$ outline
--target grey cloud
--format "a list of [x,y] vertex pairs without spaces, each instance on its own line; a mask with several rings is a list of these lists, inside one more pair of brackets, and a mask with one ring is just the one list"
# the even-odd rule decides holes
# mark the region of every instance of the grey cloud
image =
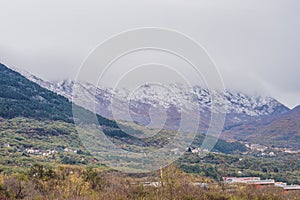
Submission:
[[0,42],[0,61],[10,66],[19,67],[46,79],[53,80],[75,77],[76,73],[82,62],[89,52],[101,42],[113,35],[125,30],[148,26],[163,27],[180,31],[190,36],[204,46],[219,68],[223,76],[226,86],[233,89],[251,92],[267,93],[279,99],[287,105],[292,107],[300,103],[300,80],[298,76],[300,72],[300,38],[300,1],[296,0],[227,0],[199,0],[170,0],[162,1],[130,0],[126,1],[116,0],[100,0],[74,1],[48,0],[44,1],[32,0],[1,0],[0,5],[1,9],[0,16],[1,33]]

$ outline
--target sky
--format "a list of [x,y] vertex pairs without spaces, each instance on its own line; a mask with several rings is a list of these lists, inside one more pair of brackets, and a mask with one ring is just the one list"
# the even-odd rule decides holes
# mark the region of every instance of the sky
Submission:
[[8,66],[22,69],[47,80],[74,79],[83,61],[95,47],[112,36],[124,31],[144,27],[160,27],[178,31],[192,38],[204,47],[216,65],[223,79],[226,88],[239,91],[272,96],[291,108],[300,104],[300,41],[300,0],[294,0],[157,0],[43,0],[0,0],[0,7],[0,62]]

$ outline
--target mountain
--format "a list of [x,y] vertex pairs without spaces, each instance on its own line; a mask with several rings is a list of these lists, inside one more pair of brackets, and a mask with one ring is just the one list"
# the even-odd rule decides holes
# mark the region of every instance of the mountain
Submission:
[[[86,149],[87,145],[84,141],[88,140],[88,145],[104,143],[98,135],[94,133],[96,125],[88,121],[82,121],[91,116],[95,116],[92,112],[79,106],[75,105],[79,110],[83,117],[80,119],[73,118],[72,108],[72,104],[68,99],[49,90],[26,78],[19,73],[8,68],[0,63],[0,157],[0,170],[9,173],[27,168],[34,163],[39,162],[51,165],[59,164],[94,165],[107,164],[99,161],[99,157],[93,157],[101,152],[104,152],[103,156],[111,157],[110,149]],[[149,130],[145,127],[132,123],[123,121],[120,126],[114,121],[98,115],[96,115],[102,130],[108,139],[114,144],[124,150],[129,150],[132,152],[140,152],[151,151],[164,146],[169,143],[170,139],[176,135],[175,131],[158,130],[156,135],[145,138],[139,136],[148,134]],[[232,153],[236,151],[246,151],[245,145],[236,142],[230,143],[220,139],[215,146],[214,151],[225,153]],[[79,127],[85,131],[81,136],[77,133],[78,129],[75,127],[74,120],[81,122],[87,122],[84,127]],[[139,165],[136,158],[130,158],[126,157],[123,159],[130,159],[120,163],[131,165]],[[204,138],[204,135],[198,134],[193,145],[200,146]],[[41,80],[39,84],[45,84]],[[189,133],[184,136],[188,137]]]
[[236,140],[254,143],[271,146],[274,146],[284,148],[292,148],[296,150],[300,150],[300,106],[298,106],[293,109],[283,114],[266,117],[260,120],[255,121],[255,123],[251,122],[243,123],[239,125],[224,131],[224,135],[227,135],[232,138]]
[[[75,85],[83,91],[87,91],[83,95],[90,94],[89,98],[84,98],[80,105],[91,110],[92,108],[91,102],[93,91],[96,91],[96,112],[108,118],[113,118],[117,120],[121,120],[132,121],[141,125],[148,125],[154,128],[161,128],[159,123],[162,119],[160,112],[155,112],[155,110],[166,110],[166,122],[163,128],[169,130],[177,130],[180,125],[181,117],[181,112],[199,106],[200,124],[199,132],[206,133],[211,114],[210,110],[211,102],[210,94],[208,90],[195,85],[192,92],[187,92],[188,89],[178,84],[172,84],[165,86],[176,94],[171,94],[160,88],[150,85],[145,85],[138,90],[131,94],[125,89],[115,91],[109,88],[96,87],[92,84],[79,82]],[[219,104],[224,105],[226,114],[226,118],[222,138],[229,140],[234,140],[272,146],[300,149],[299,142],[299,106],[291,110],[272,97],[252,96],[236,92],[226,91],[224,95],[225,102],[221,101],[220,98],[216,98]],[[71,101],[75,82],[70,80],[52,83],[23,72],[26,77],[32,81],[35,82],[48,89],[66,97]],[[112,103],[119,113],[112,113]],[[191,115],[189,119],[191,122],[198,117]],[[126,107],[129,107],[130,116],[123,114],[127,112]],[[80,98],[80,92],[74,98]],[[130,94],[130,100],[128,104],[127,100]],[[188,131],[188,127],[184,127]]]
[[[33,82],[29,80],[17,72],[12,70],[8,68],[4,65],[0,63],[0,117],[9,119],[17,117],[21,117],[32,118],[39,120],[52,120],[56,121],[58,120],[70,123],[74,123],[73,119],[72,108],[72,103],[66,98],[53,92],[48,90]],[[98,115],[98,119],[99,123],[105,125],[115,127],[117,126],[114,122],[102,117]],[[90,112],[82,108],[78,107],[83,112],[89,114]]]
[[[96,87],[92,84],[79,82],[75,85],[83,91],[87,91],[83,95],[89,94],[91,98],[84,98],[80,105],[88,109],[92,109],[91,101],[93,92],[91,91],[96,91],[95,99],[96,101],[96,112],[105,117],[120,120],[132,121],[141,125],[148,125],[153,128],[161,128],[162,113],[154,110],[166,110],[166,122],[163,128],[169,130],[176,130],[179,128],[181,119],[181,112],[199,106],[200,124],[198,132],[206,133],[208,127],[211,114],[210,110],[211,102],[210,94],[208,90],[195,85],[192,92],[187,92],[188,89],[177,83],[165,86],[175,93],[173,95],[161,89],[151,85],[146,85],[140,88],[133,94],[131,94],[129,104],[127,101],[129,94],[128,90],[124,89],[115,91],[109,88]],[[252,96],[238,92],[226,91],[224,95],[225,102],[221,101],[217,102],[225,107],[226,117],[222,138],[227,140],[240,141],[274,146],[300,149],[299,142],[299,126],[298,107],[291,110],[272,97]],[[66,97],[71,101],[75,82],[70,80],[51,83],[40,79],[27,73],[22,73],[29,79],[48,89]],[[191,114],[188,119],[193,123],[197,116]],[[112,112],[112,102],[117,111],[117,114]],[[127,113],[126,107],[129,107],[129,117]],[[184,127],[186,131],[190,131],[188,127]],[[74,98],[80,98],[80,93]],[[222,98],[215,98],[218,100]]]
[[[174,93],[171,93],[163,89],[153,85],[145,85],[131,95],[127,89],[112,90],[111,88],[97,87],[89,83],[77,82],[75,87],[79,87],[81,91],[85,91],[82,98],[80,98],[80,92],[76,94],[75,99],[82,99],[80,105],[89,109],[93,109],[91,102],[93,91],[95,91],[95,111],[99,114],[108,118],[112,118],[119,120],[133,121],[142,125],[149,125],[154,128],[160,128],[162,117],[161,109],[166,112],[166,122],[163,128],[170,130],[177,130],[180,125],[181,113],[185,111],[192,114],[188,117],[191,121],[196,120],[198,116],[195,116],[196,111],[190,112],[192,108],[199,108],[200,122],[199,132],[206,132],[211,116],[211,95],[208,90],[199,86],[194,86],[192,91],[179,84],[172,84],[164,86]],[[272,97],[252,96],[237,92],[227,91],[223,94],[218,94],[216,99],[218,104],[224,105],[226,116],[227,114],[224,128],[226,130],[246,122],[259,120],[267,116],[280,115],[289,111],[289,109]],[[70,80],[51,83],[40,79],[25,72],[22,74],[30,80],[37,83],[43,87],[62,95],[72,101],[73,89],[75,82]],[[113,113],[112,108],[116,108],[117,112]],[[127,108],[128,106],[130,115],[127,114]],[[130,102],[127,101],[130,96]],[[224,94],[224,98],[220,97]],[[187,126],[187,131],[190,131]]]
[[[53,92],[48,90],[29,80],[20,74],[8,68],[0,63],[0,117],[6,119],[11,119],[19,117],[34,119],[40,121],[60,121],[73,124],[74,122],[72,110],[72,103],[66,98]],[[131,144],[143,146],[151,146],[151,141],[147,142],[141,139],[133,137],[122,131],[118,126],[115,121],[110,120],[99,115],[97,115],[98,122],[107,136],[112,137],[118,140]],[[79,112],[84,116],[93,116],[93,113],[81,107],[77,106]],[[86,120],[82,117],[81,119],[74,119],[77,120]],[[42,130],[40,131],[48,133],[46,132],[48,131]]]

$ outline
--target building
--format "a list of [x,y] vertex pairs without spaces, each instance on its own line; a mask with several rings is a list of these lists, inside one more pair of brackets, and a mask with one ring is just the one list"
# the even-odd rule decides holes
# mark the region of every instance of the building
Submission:
[[289,185],[282,188],[286,191],[299,190],[300,190],[300,185]]
[[271,185],[275,185],[275,180],[273,179],[261,180],[260,177],[223,177],[223,181],[228,184],[241,183],[253,185],[260,186]]
[[287,184],[282,182],[276,182],[275,185],[276,187],[280,187],[283,188],[287,186]]
[[250,181],[259,181],[260,179],[260,177],[223,177],[223,181],[226,183],[230,184],[231,183],[248,183]]

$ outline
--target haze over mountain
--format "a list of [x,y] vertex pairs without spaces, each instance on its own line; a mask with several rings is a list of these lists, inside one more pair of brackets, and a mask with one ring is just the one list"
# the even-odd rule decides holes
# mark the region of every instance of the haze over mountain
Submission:
[[300,74],[299,40],[300,30],[299,20],[300,16],[300,5],[298,0],[288,0],[284,1],[276,0],[255,1],[251,0],[238,1],[234,0],[223,1],[199,0],[186,1],[182,0],[172,1],[152,1],[140,0],[126,1],[118,0],[113,3],[109,1],[88,1],[84,4],[79,1],[71,1],[47,0],[42,3],[34,0],[19,1],[17,7],[14,1],[2,0],[1,5],[2,11],[0,15],[2,35],[0,42],[1,61],[10,66],[14,66],[25,69],[38,76],[51,81],[53,80],[74,79],[82,62],[95,47],[112,36],[128,30],[144,27],[158,27],[170,29],[183,33],[194,39],[205,48],[217,65],[227,87],[247,91],[261,91],[269,94],[292,108],[299,104],[300,94],[298,73]]

